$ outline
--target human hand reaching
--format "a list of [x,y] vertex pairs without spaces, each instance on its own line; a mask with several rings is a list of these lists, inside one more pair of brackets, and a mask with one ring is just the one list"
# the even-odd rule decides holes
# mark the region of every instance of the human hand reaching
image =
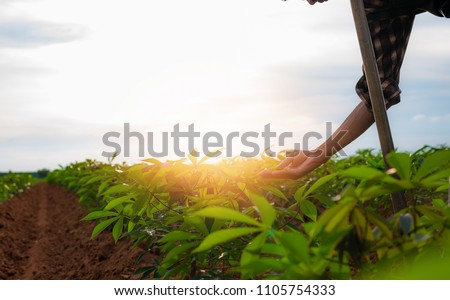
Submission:
[[275,170],[269,170],[267,169],[260,172],[260,176],[264,178],[287,179],[297,179],[306,175],[327,161],[330,157],[325,156],[322,150],[318,150],[314,152],[302,151],[292,157],[287,157],[277,166]]

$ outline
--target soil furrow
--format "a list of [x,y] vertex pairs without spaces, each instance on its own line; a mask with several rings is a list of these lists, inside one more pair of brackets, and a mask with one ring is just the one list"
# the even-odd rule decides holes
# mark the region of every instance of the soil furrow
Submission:
[[[90,234],[95,224],[91,222],[81,222],[80,219],[88,212],[79,206],[76,196],[59,186],[40,183],[21,195],[0,204],[0,279],[133,279],[138,277],[132,273],[137,269],[136,259],[145,251],[138,248],[130,251],[131,241],[120,241],[115,245],[110,233],[105,232],[90,241]],[[150,261],[150,256],[143,260],[144,265]]]

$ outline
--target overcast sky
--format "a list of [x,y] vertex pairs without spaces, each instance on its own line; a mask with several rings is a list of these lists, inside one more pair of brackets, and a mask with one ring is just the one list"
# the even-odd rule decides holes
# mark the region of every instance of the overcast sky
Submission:
[[[326,122],[332,122],[335,129],[359,101],[354,91],[354,85],[361,75],[361,60],[348,1],[330,0],[326,4],[311,6],[300,0],[144,0],[0,0],[0,171],[14,170],[19,171],[52,168],[88,158],[102,159],[101,152],[112,150],[102,143],[103,134],[110,131],[123,132],[124,123],[130,123],[131,129],[142,133],[154,132],[156,141],[163,131],[171,131],[178,122],[185,131],[192,122],[203,137],[206,132],[217,131],[225,136],[232,131],[262,131],[269,122],[274,132],[294,132],[292,143],[299,142],[307,131],[316,131],[325,135]],[[417,17],[404,65],[401,80],[402,102],[389,111],[395,145],[401,150],[413,151],[426,144],[436,145],[450,142],[450,30],[450,21],[424,14]],[[360,148],[380,148],[374,127],[345,151],[351,153]],[[133,159],[138,159],[136,149],[132,149]]]

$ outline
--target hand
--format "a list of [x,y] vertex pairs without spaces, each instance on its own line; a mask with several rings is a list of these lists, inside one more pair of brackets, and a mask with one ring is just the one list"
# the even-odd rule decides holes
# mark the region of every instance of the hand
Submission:
[[260,172],[260,176],[264,178],[291,179],[297,179],[301,177],[306,175],[324,163],[330,158],[326,157],[320,149],[315,152],[311,152],[301,151],[293,157],[287,157],[277,166],[275,170],[264,170]]
[[329,0],[307,0],[310,5],[313,5],[318,2],[321,3],[328,1]]

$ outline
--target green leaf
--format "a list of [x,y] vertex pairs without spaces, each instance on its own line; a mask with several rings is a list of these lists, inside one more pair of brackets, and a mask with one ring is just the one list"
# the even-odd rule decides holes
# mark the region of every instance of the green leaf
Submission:
[[290,267],[286,262],[282,261],[277,258],[263,257],[260,258],[260,259],[256,261],[252,261],[249,263],[245,265],[241,265],[238,269],[239,270],[243,273],[258,274],[263,274],[267,272],[280,271],[288,269]]
[[163,261],[161,264],[163,265],[167,264],[171,264],[179,258],[183,254],[187,255],[189,250],[198,245],[198,242],[190,242],[192,243],[182,244],[177,246],[173,248],[168,252]]
[[286,255],[286,251],[283,245],[271,243],[270,242],[268,243],[264,243],[261,249],[261,253],[264,254],[268,254],[276,256],[282,257]]
[[121,217],[116,223],[113,228],[112,234],[116,244],[119,238],[122,233],[123,229],[123,217]]
[[340,208],[332,217],[326,225],[324,230],[328,232],[332,231],[338,227],[348,216],[351,210],[355,207],[355,203],[347,203]]
[[261,217],[262,221],[267,227],[271,227],[276,217],[276,212],[275,210],[265,197],[261,195],[249,190],[248,192],[248,196],[249,198],[253,203],[256,207]]
[[297,189],[297,190],[294,195],[294,199],[298,202],[299,202],[304,199],[304,196],[303,195],[305,190],[307,186],[306,184],[304,185]]
[[397,172],[401,179],[408,180],[410,179],[411,175],[411,165],[412,159],[410,155],[406,153],[396,153],[392,152],[392,153],[387,154],[386,159],[390,167],[395,168]]
[[134,202],[129,200],[134,196],[132,195],[126,195],[128,196],[123,196],[112,200],[108,203],[104,209],[105,210],[110,210],[117,206],[122,204],[126,202],[129,203],[130,203]]
[[311,201],[307,200],[302,200],[304,201],[300,201],[300,209],[304,215],[305,215],[314,221],[318,220],[317,219],[317,209],[316,207]]
[[326,257],[330,255],[334,252],[336,251],[336,246],[337,246],[339,242],[341,242],[345,235],[351,230],[353,226],[351,225],[346,225],[341,228],[334,230],[333,231],[324,233],[320,238],[320,244],[318,245],[319,249],[317,249],[319,254],[320,254],[320,257]]
[[256,232],[260,232],[262,230],[259,228],[244,227],[240,228],[236,228],[226,229],[214,232],[207,236],[197,248],[192,252],[199,252],[211,249],[213,247],[219,244],[224,243],[244,235],[248,235]]
[[126,169],[126,173],[131,175],[134,176],[140,176],[137,178],[142,178],[142,177],[144,173],[144,169],[149,168],[149,165],[140,163],[142,164],[136,164],[131,166]]
[[345,177],[348,177],[358,179],[367,179],[382,178],[387,176],[384,172],[380,171],[380,170],[369,167],[363,166],[359,166],[361,167],[354,167],[341,171],[340,174]]
[[96,211],[89,213],[89,214],[80,220],[85,221],[92,220],[100,218],[113,216],[117,216],[117,214],[116,212],[104,211]]
[[267,185],[262,185],[261,188],[272,193],[273,194],[284,200],[289,201],[287,197],[284,195],[282,191],[277,188],[273,186]]
[[439,199],[433,199],[432,202],[434,207],[441,209],[445,209],[443,208],[447,207],[447,204],[443,201],[445,200]]
[[197,164],[197,156],[194,156],[194,154],[198,154],[198,153],[195,149],[193,150],[192,151],[192,152],[188,154],[188,158],[195,167]]
[[116,185],[108,189],[104,192],[103,193],[104,196],[114,194],[126,192],[130,191],[131,187],[127,185],[121,184],[117,185]]
[[303,262],[308,264],[310,260],[309,255],[309,245],[308,241],[304,235],[297,231],[293,231],[291,232],[277,232],[277,237],[285,249],[286,254],[291,262],[298,263]]
[[191,215],[190,217],[189,215],[185,217],[184,220],[185,225],[191,226],[195,227],[198,231],[205,235],[206,235],[209,233],[208,229],[205,224],[204,219],[201,217],[195,217]]
[[121,217],[116,216],[98,224],[93,230],[91,237],[91,239],[98,235],[99,234],[104,230],[111,224]]
[[422,178],[421,183],[423,185],[428,186],[426,185],[431,185],[445,178],[445,179],[449,178],[450,174],[450,168],[448,168],[437,172],[424,178]]
[[[215,219],[213,219],[214,221],[211,226],[210,228],[210,232],[214,232],[221,229],[222,228],[226,226],[227,220]],[[206,219],[210,219],[209,218],[205,218],[205,220],[206,222]]]
[[349,216],[350,211],[356,206],[356,201],[352,199],[350,201],[342,199],[340,203],[331,207],[324,212],[318,220],[317,224],[313,230],[312,235],[315,236],[320,233],[324,229],[328,232],[332,231],[338,227],[344,219]]
[[93,177],[85,183],[85,185],[89,185],[95,182],[103,180],[108,177],[106,176],[95,176]]
[[157,165],[160,165],[161,163],[160,161],[154,158],[149,158],[142,160],[142,161],[150,163]]
[[450,189],[450,183],[446,183],[446,184],[439,185],[436,189],[435,192],[442,192]]
[[97,195],[99,195],[103,193],[103,192],[108,186],[110,182],[111,180],[112,182],[112,178],[110,178],[106,180],[101,183],[98,189]]
[[127,228],[128,226],[128,233],[130,233],[134,228],[136,224],[134,221],[130,220],[128,223]]
[[318,200],[327,207],[330,207],[336,205],[336,201],[335,203],[329,196],[325,195],[315,194],[314,197],[317,201]]
[[378,217],[374,214],[369,211],[366,211],[368,221],[372,222],[373,224],[377,226],[377,227],[384,235],[387,239],[387,240],[391,240],[389,239],[392,238],[392,233],[388,226]]
[[136,197],[136,199],[132,205],[132,214],[139,214],[143,208],[144,208],[145,204],[149,202],[146,197]]
[[444,166],[450,162],[450,150],[442,150],[436,152],[425,158],[425,159],[413,179],[419,181],[423,178],[431,173],[436,169],[442,166]]
[[260,227],[263,225],[249,216],[237,211],[228,208],[222,207],[208,207],[194,213],[193,216],[199,216],[220,219],[227,220],[244,223]]
[[320,179],[315,182],[306,192],[303,197],[306,197],[328,182],[334,178],[337,174],[338,173],[333,173],[320,178]]
[[[264,231],[259,234],[252,240],[247,245],[242,252],[240,262],[241,266],[243,266],[251,262],[257,260],[255,261],[259,260],[259,255],[263,246],[266,241],[267,235],[267,233],[268,232]],[[241,276],[245,278],[249,276],[248,272],[243,272]]]
[[423,205],[419,205],[415,208],[419,211],[425,216],[433,220],[434,221],[443,219],[442,218],[442,216],[440,215],[442,211],[441,209],[434,207],[427,206]]
[[263,231],[248,243],[246,247],[244,249],[241,256],[240,264],[243,265],[247,264],[251,261],[256,260],[259,258],[259,254],[266,240],[267,236],[267,232]]
[[165,236],[158,240],[158,243],[165,243],[177,241],[192,239],[197,239],[201,238],[197,235],[191,233],[180,231],[173,231],[169,233],[165,235]]

